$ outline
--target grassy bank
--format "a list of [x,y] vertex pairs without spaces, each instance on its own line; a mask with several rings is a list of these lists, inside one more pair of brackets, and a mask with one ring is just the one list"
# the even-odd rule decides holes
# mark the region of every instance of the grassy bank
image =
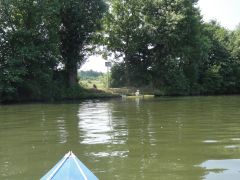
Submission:
[[73,94],[63,99],[66,99],[64,100],[75,99],[73,100],[80,99],[90,99],[107,98],[114,98],[121,97],[118,93],[114,93],[110,91],[106,91],[98,89],[92,88],[87,88],[89,89],[84,89],[84,90],[76,94]]
[[38,103],[45,102],[43,103],[54,102],[60,102],[76,100],[91,99],[98,99],[113,98],[117,98],[121,97],[119,94],[109,91],[102,90],[94,88],[86,88],[79,86],[74,86],[76,87],[69,88],[67,89],[63,87],[58,88],[51,91],[49,89],[49,92],[44,94],[44,96],[23,96],[15,98],[13,97],[5,100],[1,99],[0,100],[0,104],[6,104],[25,103]]

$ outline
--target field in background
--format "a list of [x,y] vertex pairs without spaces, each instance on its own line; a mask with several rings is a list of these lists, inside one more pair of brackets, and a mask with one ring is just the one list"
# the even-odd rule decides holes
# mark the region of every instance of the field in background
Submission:
[[[159,94],[152,89],[154,88],[148,87],[149,86],[138,88],[134,87],[130,87],[112,88],[107,88],[107,73],[98,72],[90,70],[91,71],[80,71],[79,74],[79,82],[81,86],[92,91],[98,90],[102,91],[106,93],[114,94],[123,95],[135,96],[135,92],[138,90],[140,90],[140,94],[144,95],[148,95]],[[95,86],[96,88],[93,87]]]
[[97,80],[98,79],[94,80],[80,80],[80,83],[82,87],[87,88],[87,89],[94,88],[94,85],[96,85],[97,89],[106,89],[106,83],[101,80]]
[[94,88],[94,84],[98,89],[104,90],[107,89],[107,75],[106,73],[98,72],[90,70],[91,71],[80,71],[78,75],[79,77],[79,83],[80,83],[82,87],[89,89]]

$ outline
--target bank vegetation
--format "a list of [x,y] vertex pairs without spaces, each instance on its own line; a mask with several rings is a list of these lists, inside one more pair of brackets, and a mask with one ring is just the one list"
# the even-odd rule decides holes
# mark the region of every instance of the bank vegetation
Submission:
[[160,95],[195,95],[218,94],[239,94],[240,90],[240,26],[233,30],[229,30],[221,26],[215,21],[203,22],[201,14],[197,6],[197,0],[127,0],[17,0],[0,0],[0,102],[47,100],[55,100],[80,98],[86,95],[86,90],[79,85],[77,71],[91,54],[98,53],[102,54],[105,58],[114,62],[111,74],[111,87],[141,87],[150,88]]

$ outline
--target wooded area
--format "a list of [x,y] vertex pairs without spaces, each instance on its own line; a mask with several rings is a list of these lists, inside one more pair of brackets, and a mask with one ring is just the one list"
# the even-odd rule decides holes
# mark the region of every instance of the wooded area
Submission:
[[14,101],[37,100],[49,100],[70,98],[81,92],[81,88],[78,84],[77,75],[77,69],[85,62],[86,53],[93,51],[92,38],[93,33],[101,28],[100,20],[107,9],[106,4],[100,0],[17,0],[0,0],[0,53],[0,101]]
[[234,31],[227,30],[214,21],[207,23],[203,22],[199,9],[196,6],[197,0],[182,0],[170,1],[166,0],[156,1],[147,0],[129,1],[125,1],[111,0],[112,7],[111,10],[107,15],[104,22],[105,28],[107,49],[112,51],[117,57],[122,56],[123,60],[114,66],[112,70],[112,85],[116,87],[125,86],[149,86],[157,89],[160,95],[188,95],[211,94],[231,94],[240,92],[240,67],[239,63],[240,53],[240,26]]
[[89,54],[96,52],[96,47],[102,47],[101,53],[105,56],[114,56],[115,64],[112,69],[112,78],[111,82],[113,87],[132,86],[139,87],[148,86],[154,89],[161,95],[189,95],[212,94],[238,94],[240,90],[240,26],[233,31],[224,28],[214,21],[209,23],[203,22],[200,12],[196,5],[198,0],[106,0],[0,0],[0,102],[35,100],[53,100],[71,97],[76,91],[78,95],[81,91],[77,77],[77,70],[85,61]]

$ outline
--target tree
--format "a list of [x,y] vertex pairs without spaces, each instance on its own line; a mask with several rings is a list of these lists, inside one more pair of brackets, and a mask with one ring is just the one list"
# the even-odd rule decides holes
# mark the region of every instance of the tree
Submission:
[[[0,94],[1,100],[33,100],[52,99],[60,89],[62,95],[67,91],[67,87],[76,85],[77,81],[77,66],[83,63],[85,54],[89,47],[93,33],[101,27],[99,22],[106,8],[104,1],[98,0],[73,1],[61,0],[46,0],[42,1],[30,0],[21,0],[17,1],[11,0],[0,0],[0,53]],[[64,69],[66,73],[62,73]]]
[[60,37],[60,49],[62,57],[62,61],[65,66],[68,82],[68,86],[71,87],[77,85],[77,69],[82,65],[84,61],[84,57],[91,39],[94,32],[100,29],[101,25],[100,20],[106,10],[106,5],[103,0],[61,0],[60,7],[60,33],[59,31]]
[[231,57],[223,66],[221,73],[224,78],[224,82],[223,87],[226,93],[233,93],[235,94],[240,93],[240,26],[238,26],[233,32],[229,33],[228,39],[226,41],[226,38],[222,39],[222,43],[226,44],[227,49],[228,51],[231,55]]
[[232,32],[232,35],[230,41],[230,50],[233,56],[237,59],[238,59],[239,62],[240,58],[240,23],[239,25],[236,29],[236,30]]
[[[111,0],[110,2],[111,10],[104,22],[105,31],[104,32],[106,36],[105,40],[108,50],[116,53],[122,55],[125,68],[126,84],[133,84],[140,78],[145,80],[141,83],[153,83],[155,87],[167,86],[171,86],[172,82],[169,81],[170,77],[168,76],[174,76],[169,72],[176,73],[175,77],[180,73],[184,79],[182,80],[186,86],[185,91],[188,86],[186,78],[188,78],[191,86],[198,80],[198,64],[200,60],[202,51],[201,42],[201,36],[200,32],[201,28],[201,19],[199,11],[195,6],[196,1],[183,0],[175,1],[162,0],[162,1],[152,0],[130,1]],[[171,67],[175,71],[169,71]]]
[[[147,26],[150,31],[151,45],[152,46],[151,51],[152,60],[151,71],[153,78],[154,83],[156,87],[170,86],[174,84],[168,79],[173,79],[168,76],[174,76],[170,73],[176,73],[175,77],[177,77],[177,74],[182,74],[183,81],[182,87],[184,83],[185,85],[184,92],[188,86],[193,87],[198,78],[198,64],[200,60],[201,56],[202,49],[201,44],[201,36],[200,32],[201,24],[201,19],[199,11],[195,6],[196,1],[183,0],[177,1],[170,1],[164,0],[162,1],[147,1],[146,5],[147,11],[145,21]],[[189,85],[185,82],[189,81]]]
[[8,0],[10,1],[2,0],[0,2],[1,13],[0,18],[0,34],[1,38],[0,61],[0,96],[7,100],[18,98],[22,99],[35,97],[36,99],[40,99],[46,89],[51,82],[54,69],[56,65],[57,43],[56,37],[53,32],[56,32],[56,20],[53,15],[55,12],[55,1],[38,1],[30,0],[26,1],[22,0],[18,1]]
[[147,42],[145,41],[147,37],[144,33],[144,22],[142,9],[144,6],[144,0],[109,0],[110,8],[109,12],[104,19],[103,24],[104,22],[104,30],[103,35],[104,39],[103,44],[106,45],[109,52],[114,52],[116,59],[122,58],[124,62],[124,68],[126,84],[129,86],[130,84],[131,62],[133,58],[137,54],[139,49],[143,46],[147,46]]

